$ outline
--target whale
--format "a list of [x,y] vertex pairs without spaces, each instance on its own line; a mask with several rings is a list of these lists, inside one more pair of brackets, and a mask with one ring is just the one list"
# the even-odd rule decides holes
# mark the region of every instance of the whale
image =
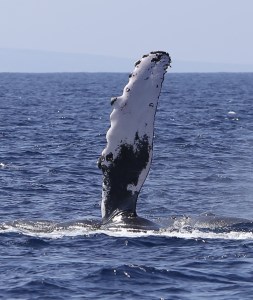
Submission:
[[129,81],[124,88],[121,96],[111,98],[112,112],[110,116],[110,127],[106,135],[107,144],[98,161],[98,166],[102,171],[103,177],[101,211],[102,217],[101,228],[126,228],[134,230],[159,230],[165,228],[174,228],[178,224],[198,228],[217,228],[239,224],[249,223],[250,221],[242,218],[228,217],[219,217],[213,214],[207,213],[197,217],[187,217],[183,216],[169,217],[163,222],[154,222],[145,218],[138,216],[136,209],[138,197],[148,174],[151,166],[153,151],[153,143],[155,118],[158,102],[166,72],[171,65],[171,57],[166,51],[153,51],[148,54],[142,56],[142,58],[135,63],[135,67],[133,71],[129,76]]
[[102,170],[103,176],[101,209],[103,226],[128,225],[131,227],[152,228],[156,229],[159,227],[152,222],[138,216],[136,212],[136,207],[138,196],[149,171],[152,159],[153,147],[154,125],[155,115],[165,73],[171,62],[169,54],[163,51],[154,51],[144,56],[135,63],[135,68],[129,77],[129,81],[123,90],[122,96],[111,98],[112,112],[110,116],[110,127],[106,135],[107,144],[98,161],[98,167]]

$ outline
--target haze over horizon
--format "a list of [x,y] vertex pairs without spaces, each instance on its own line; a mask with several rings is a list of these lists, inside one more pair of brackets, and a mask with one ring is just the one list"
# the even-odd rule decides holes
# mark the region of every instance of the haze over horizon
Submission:
[[65,0],[7,0],[0,0],[0,72],[86,72],[131,72],[134,62],[144,54],[154,50],[168,51],[173,59],[172,72],[253,72],[253,44],[252,40],[253,26],[252,12],[253,8],[253,1],[247,0],[204,0],[158,0],[155,4],[150,0],[126,1],[108,0],[104,2],[100,0],[77,0],[73,1]]
[[[133,70],[135,61],[141,57],[134,59],[101,55],[99,55],[76,53],[68,53],[51,51],[7,49],[0,49],[0,72],[38,73],[67,72],[120,72],[129,73]],[[224,63],[213,63],[193,61],[176,61],[172,58],[171,68],[168,72],[177,73],[212,72],[253,72],[253,65],[244,65]]]

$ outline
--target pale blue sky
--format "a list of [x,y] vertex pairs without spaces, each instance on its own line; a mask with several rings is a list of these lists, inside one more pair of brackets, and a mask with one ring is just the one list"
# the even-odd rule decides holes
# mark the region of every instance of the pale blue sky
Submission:
[[153,50],[164,50],[169,52],[174,60],[220,63],[247,64],[253,65],[253,0],[130,0],[126,1],[122,0],[0,0],[0,48],[25,49],[31,49],[53,51],[69,53],[80,53],[99,54],[127,58],[136,60],[143,54]]

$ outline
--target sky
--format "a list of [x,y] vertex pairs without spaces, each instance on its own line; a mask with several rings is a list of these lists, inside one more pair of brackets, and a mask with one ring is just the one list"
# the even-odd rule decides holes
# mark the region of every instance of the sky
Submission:
[[0,0],[0,49],[21,49],[59,52],[64,53],[71,53],[100,55],[112,57],[124,58],[135,61],[144,54],[154,50],[161,50],[169,52],[173,61],[198,62],[243,65],[253,65],[253,0],[247,0],[114,0]]

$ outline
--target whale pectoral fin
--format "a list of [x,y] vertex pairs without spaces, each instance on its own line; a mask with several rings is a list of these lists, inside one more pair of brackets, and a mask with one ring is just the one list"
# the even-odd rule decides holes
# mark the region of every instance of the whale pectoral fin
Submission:
[[106,147],[103,151],[98,163],[103,173],[102,209],[102,216],[104,220],[108,220],[117,211],[127,211],[136,215],[136,204],[139,193],[149,171],[152,157],[154,126],[154,120],[158,101],[164,76],[171,60],[167,52],[157,51],[144,56],[135,64],[135,68],[129,79],[129,81],[123,91],[123,96],[112,98],[111,102],[113,109],[110,118],[111,126],[106,135],[107,141]]

